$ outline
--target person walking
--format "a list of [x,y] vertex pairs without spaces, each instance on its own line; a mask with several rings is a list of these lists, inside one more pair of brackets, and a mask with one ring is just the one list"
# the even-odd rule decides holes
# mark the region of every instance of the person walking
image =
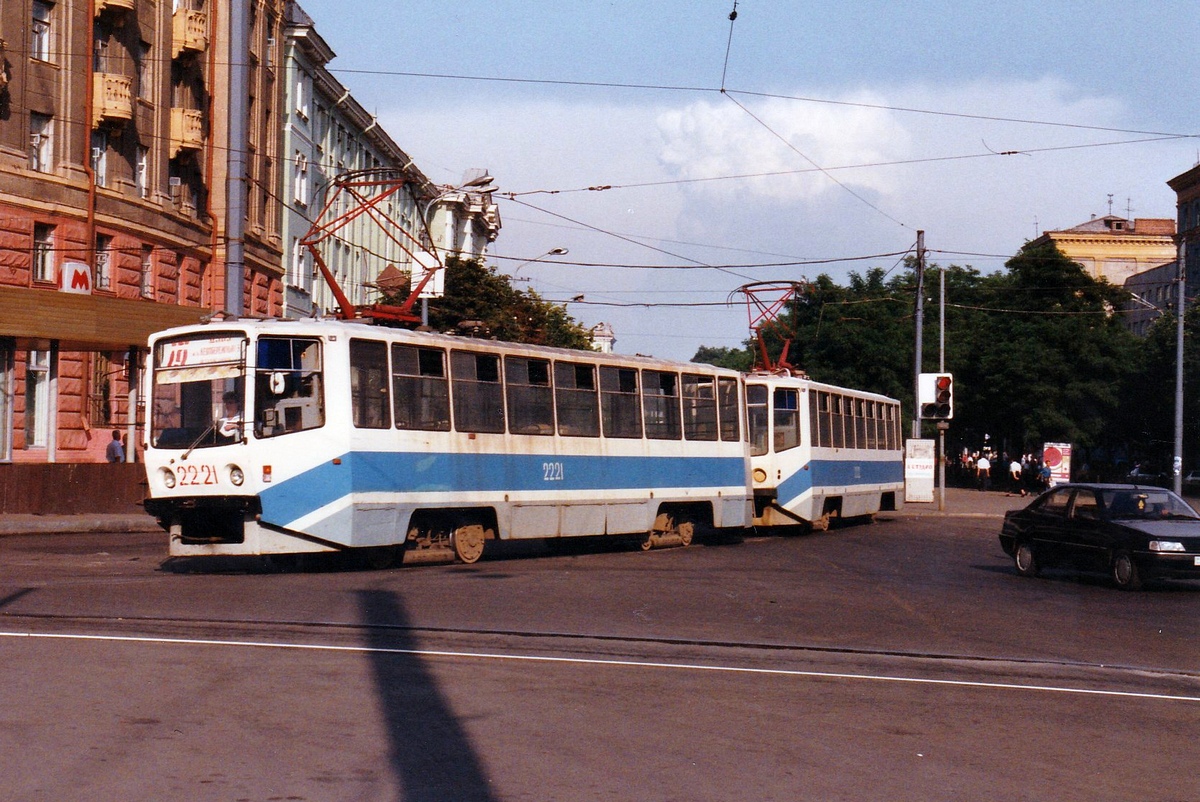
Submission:
[[977,475],[979,488],[982,492],[990,490],[990,472],[991,464],[985,452],[979,458],[976,463]]

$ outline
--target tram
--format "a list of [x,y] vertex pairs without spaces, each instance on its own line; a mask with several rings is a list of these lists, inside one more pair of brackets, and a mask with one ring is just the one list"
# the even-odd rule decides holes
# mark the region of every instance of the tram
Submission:
[[753,508],[742,377],[736,372],[705,365],[480,340],[342,321],[230,319],[168,330],[152,336],[143,390],[146,401],[145,461],[149,490],[145,506],[169,532],[171,556],[298,554],[362,549],[387,559],[477,561],[489,540],[631,535],[644,547],[690,543],[697,526],[744,529],[750,525]]
[[825,530],[832,519],[866,517],[883,511],[900,509],[904,501],[903,448],[900,402],[885,396],[823,384],[785,370],[750,374],[745,377],[754,500],[754,525],[762,527],[799,526]]

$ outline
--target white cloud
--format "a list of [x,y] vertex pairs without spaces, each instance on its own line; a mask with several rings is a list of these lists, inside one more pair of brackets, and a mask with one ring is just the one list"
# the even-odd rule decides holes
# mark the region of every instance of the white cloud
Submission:
[[[822,173],[818,170],[902,159],[909,148],[909,135],[891,111],[861,106],[814,104],[776,98],[762,100],[743,98],[739,100],[703,101],[663,112],[657,120],[664,139],[660,159],[673,175],[685,180],[705,179],[723,176],[750,175],[757,176],[739,182],[736,191],[732,180],[696,183],[695,190],[719,197],[746,190],[773,201],[809,200],[837,188],[837,183],[884,193],[895,190],[895,183],[887,172],[862,170]],[[858,93],[849,102],[881,104],[879,99]]]

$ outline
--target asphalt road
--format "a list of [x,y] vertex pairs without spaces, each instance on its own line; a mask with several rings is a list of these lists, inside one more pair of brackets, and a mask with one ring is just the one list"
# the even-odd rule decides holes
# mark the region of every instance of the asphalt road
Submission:
[[306,572],[279,573],[256,561],[170,561],[161,536],[141,534],[7,537],[0,546],[0,799],[352,800],[1200,800],[1195,744],[1200,738],[1200,584],[1179,583],[1132,595],[1109,588],[1103,576],[1018,578],[996,542],[997,518],[895,518],[827,533],[642,553],[604,548],[554,557],[535,545],[501,549],[474,566],[427,566],[378,571],[321,563]]

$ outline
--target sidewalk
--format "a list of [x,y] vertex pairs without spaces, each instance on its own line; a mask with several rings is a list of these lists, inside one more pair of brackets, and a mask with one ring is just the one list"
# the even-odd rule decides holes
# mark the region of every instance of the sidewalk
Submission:
[[953,487],[946,487],[945,492],[945,511],[939,511],[940,489],[934,488],[933,503],[906,502],[901,511],[887,515],[928,517],[945,517],[949,516],[1002,518],[1006,511],[1024,507],[1032,500],[1033,496],[1008,495],[1002,490],[984,492],[972,489]]
[[133,533],[138,532],[162,532],[153,516],[145,513],[127,514],[49,515],[7,515],[0,517],[0,537],[8,535],[53,534],[103,532]]

